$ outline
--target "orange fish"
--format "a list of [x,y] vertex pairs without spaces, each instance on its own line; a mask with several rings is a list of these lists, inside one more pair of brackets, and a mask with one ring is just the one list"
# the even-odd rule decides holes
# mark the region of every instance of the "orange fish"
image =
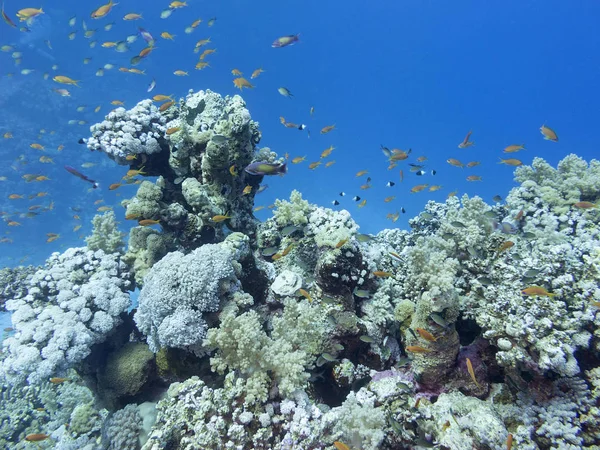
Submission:
[[504,148],[503,152],[506,153],[510,153],[517,152],[521,150],[524,150],[525,148],[524,144],[520,144],[522,145],[510,145]]
[[175,101],[171,100],[164,103],[159,107],[159,111],[162,112],[164,112],[175,104]]
[[587,201],[581,201],[574,204],[572,205],[576,208],[581,209],[586,209],[597,208],[598,206],[598,204]]
[[42,8],[36,9],[38,8],[26,8],[19,10],[16,15],[20,20],[21,21],[26,21],[35,17],[36,17],[41,14],[44,14]]
[[422,191],[428,187],[430,186],[427,184],[421,184],[413,187],[410,192],[413,193],[417,193]]
[[506,450],[511,450],[512,448],[513,440],[513,436],[510,432],[507,437],[506,444]]
[[109,190],[115,190],[122,186],[122,184],[120,183],[114,183],[108,186]]
[[159,220],[146,219],[142,219],[137,223],[141,226],[149,226],[157,224],[161,223],[160,222]]
[[437,338],[433,336],[430,332],[422,328],[416,328],[416,330],[422,338],[430,342],[434,342],[437,341]]
[[453,166],[463,168],[464,166],[464,164],[458,160],[453,158],[449,158],[448,160],[447,158],[447,163],[448,163]]
[[421,346],[416,345],[414,346],[409,346],[405,347],[405,350],[412,353],[426,353],[433,352],[433,350],[429,349],[426,348]]
[[109,0],[109,3],[101,6],[91,13],[91,18],[95,19],[99,19],[105,17],[117,3],[114,3],[113,0]]
[[338,450],[350,450],[350,447],[342,442],[338,441],[334,441],[333,444],[336,448]]
[[35,434],[30,434],[25,437],[25,440],[29,442],[37,442],[42,441],[49,438],[50,436],[46,434],[40,433],[33,433]]
[[261,68],[259,68],[254,71],[253,71],[251,75],[251,79],[257,78],[260,74],[264,72],[265,71]]
[[321,165],[321,161],[317,161],[309,164],[309,169],[313,170],[317,168],[317,167]]
[[513,158],[505,159],[500,158],[500,163],[498,164],[504,164],[512,166],[519,166],[523,165],[522,161]]
[[322,134],[326,134],[330,132],[335,128],[335,124],[333,125],[331,125],[323,127],[320,132]]
[[467,369],[473,381],[479,389],[480,388],[481,388],[480,384],[478,382],[475,376],[475,373],[470,359],[466,357],[466,361]]
[[300,288],[297,292],[302,296],[309,300],[309,302],[312,302],[313,300],[309,293],[304,289]]
[[10,199],[23,199],[24,197],[24,195],[20,194],[11,194],[7,197]]
[[521,291],[523,295],[530,296],[543,296],[552,297],[556,295],[555,293],[549,293],[545,288],[538,286],[531,286],[526,288]]
[[480,176],[475,175],[471,175],[466,178],[466,180],[471,182],[472,181],[482,181],[482,177]]
[[241,90],[244,88],[254,88],[254,86],[246,79],[242,77],[238,77],[233,80],[234,85]]
[[374,270],[373,275],[380,278],[387,278],[392,276],[393,274],[389,272],[381,271],[375,271]]
[[543,124],[540,128],[540,131],[544,137],[545,140],[549,140],[555,142],[559,141],[558,140],[557,134],[551,129],[547,127]]

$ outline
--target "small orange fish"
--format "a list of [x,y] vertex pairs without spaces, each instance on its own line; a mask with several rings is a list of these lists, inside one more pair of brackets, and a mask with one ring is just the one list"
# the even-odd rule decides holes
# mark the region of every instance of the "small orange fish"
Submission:
[[475,175],[471,175],[466,178],[466,180],[471,182],[474,181],[482,181],[482,177],[480,176]]
[[166,32],[163,32],[159,35],[164,39],[171,40],[175,40],[174,39],[175,36],[171,34],[170,33],[165,31]]
[[572,205],[576,208],[581,209],[586,209],[597,208],[598,206],[598,204],[587,201],[581,201],[574,204]]
[[34,149],[40,150],[44,150],[45,148],[45,147],[38,143],[33,143],[29,145],[31,146],[30,147]]
[[114,0],[109,0],[109,3],[101,6],[91,13],[91,18],[95,19],[99,19],[105,17],[111,10],[113,6],[117,4],[112,1]]
[[171,100],[164,103],[159,107],[159,111],[162,112],[166,111],[168,109],[175,104],[175,101]]
[[7,197],[10,199],[23,199],[24,197],[24,195],[20,194],[11,194]]
[[49,379],[50,382],[54,384],[61,384],[67,381],[70,381],[69,378],[67,378],[53,377]]
[[375,271],[373,272],[372,272],[374,276],[381,278],[387,278],[392,276],[393,275],[391,272],[381,271]]
[[211,219],[214,223],[218,223],[222,222],[231,218],[231,216],[227,215],[216,215],[211,218]]
[[122,186],[122,184],[120,183],[114,183],[108,186],[109,190],[115,190]]
[[463,168],[464,166],[464,164],[458,160],[453,158],[449,158],[448,160],[447,158],[447,163],[448,163],[453,166]]
[[335,124],[333,125],[331,125],[323,127],[320,132],[322,134],[326,134],[330,132],[335,129]]
[[558,140],[557,134],[551,129],[550,128],[545,126],[545,125],[540,126],[540,131],[544,137],[545,140],[549,140],[555,142],[559,141]]
[[412,353],[419,353],[423,354],[424,353],[428,353],[433,352],[433,350],[420,346],[416,345],[414,346],[409,346],[405,347],[405,350]]
[[334,441],[333,444],[336,448],[338,450],[351,450],[349,446],[339,441]]
[[422,328],[416,328],[416,330],[421,337],[426,340],[430,342],[436,342],[437,340],[437,338],[432,334],[428,331]]
[[506,450],[511,450],[512,448],[513,440],[513,436],[510,432],[507,437],[506,444]]
[[170,135],[175,133],[181,130],[181,127],[171,127],[166,130],[166,135]]
[[233,80],[234,85],[241,90],[244,88],[254,88],[254,86],[246,79],[242,77],[238,77]]
[[159,220],[147,219],[143,219],[138,221],[138,225],[143,226],[150,226],[155,225],[160,223],[160,221]]
[[50,243],[58,239],[60,236],[59,234],[51,233],[47,233],[48,238],[47,238],[46,242]]
[[328,157],[332,152],[335,148],[332,144],[331,146],[326,149],[322,152],[320,157],[323,158]]
[[348,241],[348,239],[347,238],[339,241],[335,246],[336,249],[338,249],[344,246]]
[[513,158],[505,159],[500,158],[500,160],[499,164],[504,164],[517,167],[523,165],[522,161]]
[[359,177],[364,176],[364,175],[370,173],[366,170],[362,170],[362,171],[357,172],[355,176],[355,177]]
[[471,168],[477,166],[481,164],[479,161],[470,161],[472,162],[468,162],[466,165],[467,168]]
[[475,376],[475,373],[470,359],[466,357],[466,361],[467,369],[473,381],[479,389],[480,388],[481,388],[480,384],[478,382]]
[[408,152],[402,150],[396,149],[392,149],[391,151],[391,155],[389,159],[389,160],[394,162],[406,160],[409,156],[410,151],[411,152],[410,148]]
[[549,293],[545,288],[538,286],[531,286],[526,288],[521,291],[523,295],[530,296],[542,296],[553,297],[557,294],[553,293]]
[[317,161],[309,164],[309,169],[313,170],[317,168],[317,167],[321,165],[321,161]]
[[521,150],[524,150],[525,148],[524,144],[520,145],[510,145],[504,148],[503,152],[506,153],[512,153],[517,152]]
[[388,203],[392,201],[397,197],[393,196],[389,196],[385,198],[384,197],[384,202]]
[[427,184],[421,184],[413,187],[410,192],[413,193],[417,193],[422,191],[428,187],[430,186]]
[[252,187],[251,185],[247,185],[243,190],[243,195],[247,195],[251,193],[252,191]]
[[433,185],[429,187],[429,191],[431,192],[434,192],[439,190],[443,187],[440,185]]
[[510,241],[504,241],[499,247],[497,251],[499,252],[497,253],[501,253],[509,249],[514,246],[514,242]]
[[42,441],[49,438],[50,436],[46,434],[40,433],[33,433],[35,434],[30,434],[25,437],[25,440],[29,442],[37,442]]
[[367,204],[367,200],[365,199],[364,199],[357,205],[359,209],[363,207]]
[[188,72],[181,70],[176,70],[172,73],[175,75],[180,76],[188,76],[189,74]]
[[312,302],[313,300],[309,293],[304,289],[302,288],[300,288],[297,292],[302,296],[309,300],[309,302]]
[[302,156],[304,157],[296,157],[291,160],[292,163],[294,164],[298,164],[305,161],[306,160],[306,156]]
[[129,214],[126,214],[125,217],[126,220],[135,220],[139,218],[141,214],[139,213],[133,213]]
[[264,72],[265,71],[261,68],[259,68],[254,71],[253,71],[251,75],[251,79],[257,78],[260,74]]
[[35,17],[41,14],[44,14],[42,8],[36,9],[38,8],[26,8],[19,10],[16,15],[20,20],[21,21],[26,21]]
[[325,167],[330,167],[337,162],[334,160],[330,160],[332,161],[328,161],[325,165]]

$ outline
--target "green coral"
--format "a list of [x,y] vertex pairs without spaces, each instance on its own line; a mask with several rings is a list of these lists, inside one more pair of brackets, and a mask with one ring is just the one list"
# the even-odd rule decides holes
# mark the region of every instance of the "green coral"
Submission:
[[100,386],[109,398],[115,398],[137,394],[150,377],[153,371],[154,354],[149,349],[145,343],[129,343],[109,356],[105,367],[98,377]]
[[311,211],[311,207],[308,201],[304,200],[301,193],[297,190],[293,190],[290,196],[290,201],[280,200],[278,199],[274,202],[277,208],[274,212],[274,217],[277,224],[281,227],[288,225],[302,226],[308,224],[308,215]]
[[123,240],[123,235],[118,229],[118,223],[116,219],[114,211],[110,210],[101,215],[95,215],[92,221],[93,225],[92,235],[85,238],[88,249],[95,251],[100,249],[107,253],[122,253],[125,244]]
[[304,388],[310,375],[306,371],[312,364],[316,356],[324,351],[327,334],[327,323],[319,307],[309,304],[306,300],[299,302],[290,298],[284,301],[283,313],[272,320],[272,331],[270,336],[264,331],[261,318],[257,312],[253,310],[235,316],[235,310],[228,310],[222,314],[219,328],[209,329],[206,341],[207,347],[219,350],[211,359],[211,367],[220,374],[233,370],[239,373],[246,379],[246,403],[265,401],[271,381],[276,382],[282,396],[290,396],[295,390]]
[[101,423],[101,419],[97,409],[93,406],[92,402],[76,406],[71,415],[69,426],[69,429],[72,434],[76,436],[81,435],[85,435],[100,427]]

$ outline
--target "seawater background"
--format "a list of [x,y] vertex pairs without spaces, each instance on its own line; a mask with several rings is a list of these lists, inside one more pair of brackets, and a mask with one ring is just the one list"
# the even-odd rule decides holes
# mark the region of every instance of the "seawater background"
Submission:
[[[408,219],[418,214],[428,200],[443,201],[451,190],[481,196],[491,204],[494,194],[505,196],[513,185],[513,168],[497,164],[499,157],[520,157],[526,165],[539,155],[554,165],[571,151],[589,160],[597,155],[598,106],[600,102],[600,34],[595,30],[600,18],[600,3],[555,1],[455,2],[421,1],[326,2],[226,1],[215,2],[188,0],[188,7],[175,11],[167,20],[158,17],[170,2],[122,0],[105,19],[92,20],[89,14],[103,2],[29,2],[8,0],[4,7],[14,20],[17,9],[43,6],[46,14],[36,19],[26,34],[0,23],[0,45],[12,45],[23,54],[21,66],[15,67],[11,53],[0,53],[0,134],[10,130],[15,139],[0,139],[0,174],[9,180],[0,182],[0,208],[23,225],[13,228],[0,221],[0,235],[14,240],[0,245],[0,266],[43,263],[51,252],[82,244],[97,208],[96,199],[114,207],[125,232],[133,223],[124,221],[120,200],[134,195],[137,185],[107,191],[127,171],[100,153],[91,153],[76,140],[89,135],[89,125],[101,121],[116,99],[124,101],[127,108],[155,93],[183,96],[190,90],[210,89],[224,95],[238,94],[229,71],[236,67],[247,77],[260,66],[266,71],[252,82],[256,87],[241,93],[264,135],[260,146],[268,146],[281,155],[307,156],[307,162],[291,166],[288,175],[263,180],[271,187],[256,198],[256,205],[268,205],[298,188],[309,201],[328,206],[337,198],[359,223],[363,232],[375,233],[386,227],[408,227]],[[146,45],[140,37],[127,54],[100,47],[101,42],[123,40],[140,26],[156,37],[156,50],[138,66],[146,76],[118,72]],[[193,70],[199,55],[192,52],[196,41],[210,37],[217,52],[206,59],[212,66],[202,71]],[[390,171],[379,145],[412,150],[411,158]],[[68,87],[73,96],[63,99],[51,89],[66,87],[50,81],[53,75],[65,75],[80,81],[81,88]],[[333,144],[336,165],[309,170],[307,165]],[[102,183],[102,189],[90,192],[88,184],[63,171],[67,163]],[[406,163],[427,155],[426,170],[436,169],[436,177],[411,175]],[[54,209],[31,219],[15,216],[35,203],[45,205],[54,200]],[[300,33],[300,43],[286,48],[270,48],[277,36]],[[481,161],[481,166],[471,169],[453,168],[445,162],[448,157]],[[281,126],[279,116],[308,125],[312,135]],[[442,191],[409,194],[410,188],[419,183],[442,184]],[[8,200],[9,193],[29,194],[47,190],[50,196],[32,200]],[[543,140],[538,128],[545,123],[558,133],[559,143]],[[20,177],[26,173],[45,173],[52,181],[26,184]],[[354,178],[358,170],[368,170],[374,188],[362,192],[359,188],[366,178]],[[504,146],[525,143],[527,150],[510,156],[502,154]],[[464,150],[456,148],[470,129],[476,145]],[[385,216],[403,207],[408,211],[393,225]],[[98,32],[90,39],[84,39],[81,19]],[[143,21],[125,22],[121,17],[130,12],[142,13]],[[197,17],[204,20],[190,35],[183,32]],[[99,78],[94,73],[107,62],[116,65]],[[368,201],[361,210],[350,198],[357,194]],[[284,86],[295,95],[291,99],[281,96],[276,88]],[[54,158],[54,165],[37,162],[42,153]],[[483,176],[483,182],[469,183],[464,179],[471,174]],[[49,231],[62,236],[53,243],[45,243]],[[28,147],[34,141],[46,146],[45,153]],[[173,42],[158,37],[165,30],[176,36]],[[153,77],[158,85],[151,95],[145,91]],[[320,136],[319,129],[336,124],[333,132]],[[80,207],[81,222],[74,219],[71,207]],[[89,124],[68,126],[70,119],[86,120]],[[256,215],[263,220],[272,214],[267,208]],[[173,70],[189,71],[188,77],[173,76]],[[77,26],[69,28],[68,19],[76,15]],[[383,197],[396,195],[396,201],[384,204]],[[90,169],[80,168],[83,162],[98,163]],[[207,28],[207,20],[216,16],[215,26]],[[23,68],[36,70],[30,75],[19,74]],[[109,32],[102,28],[109,22],[116,23]],[[75,29],[78,35],[71,41],[66,36]],[[397,183],[392,189],[384,186],[389,179]],[[83,113],[75,111],[79,105],[88,105]],[[404,183],[399,183],[400,169],[404,170]],[[71,231],[79,222],[84,226],[77,232]],[[60,143],[66,146],[62,153],[55,150]],[[103,105],[99,114],[92,111],[97,105]],[[313,119],[309,114],[311,105],[316,109]],[[27,164],[16,161],[23,154]],[[88,66],[81,60],[92,57]],[[52,51],[43,41],[50,40]]]

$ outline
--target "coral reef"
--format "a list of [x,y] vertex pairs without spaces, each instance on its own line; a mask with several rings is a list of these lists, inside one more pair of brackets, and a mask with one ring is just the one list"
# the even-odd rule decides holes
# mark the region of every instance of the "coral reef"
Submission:
[[[490,206],[478,197],[450,197],[443,203],[429,202],[423,212],[410,221],[411,231],[385,230],[375,235],[362,234],[349,213],[313,205],[294,190],[288,200],[276,200],[272,217],[260,224],[252,215],[253,199],[263,178],[243,170],[252,161],[281,162],[268,148],[256,149],[261,136],[240,96],[223,97],[208,90],[190,94],[162,113],[145,100],[129,111],[118,109],[93,128],[88,148],[102,151],[137,174],[158,176],[155,182],[142,181],[135,196],[123,202],[128,220],[137,220],[124,256],[114,214],[96,216],[88,247],[52,255],[44,268],[2,272],[7,310],[12,311],[15,333],[4,342],[5,353],[0,355],[3,405],[0,409],[0,443],[16,442],[31,432],[48,432],[59,448],[228,449],[327,449],[348,447],[361,450],[406,448],[497,449],[510,447],[529,450],[596,448],[600,447],[600,313],[600,213],[600,163],[568,155],[555,169],[539,158],[516,170],[517,185],[503,203]],[[136,311],[126,316],[133,279],[142,286]],[[80,373],[95,390],[78,385]],[[167,391],[154,409],[160,389]]]
[[188,348],[199,352],[206,333],[208,325],[203,313],[217,312],[224,294],[233,290],[239,284],[233,262],[236,254],[223,244],[207,244],[186,255],[180,252],[173,252],[168,254],[155,264],[146,276],[139,300],[139,306],[135,316],[136,324],[141,331],[148,336],[148,341],[151,351],[156,352],[162,347]]
[[93,225],[92,235],[85,238],[87,248],[93,251],[102,250],[106,253],[122,253],[125,244],[123,240],[123,235],[118,229],[118,225],[114,211],[110,210],[101,215],[95,215],[92,221]]
[[5,302],[11,299],[21,297],[26,294],[28,282],[31,277],[39,268],[32,266],[20,266],[15,268],[4,268],[0,270],[0,311],[5,311]]
[[[146,181],[141,184],[135,197],[122,203],[126,208],[126,217],[140,221],[157,221],[163,230],[151,233],[133,231],[126,257],[136,273],[136,281],[141,285],[144,275],[152,265],[169,251],[180,250],[192,250],[203,244],[222,241],[225,236],[224,227],[250,235],[254,234],[257,222],[252,214],[253,201],[263,177],[251,175],[243,169],[253,161],[276,162],[277,155],[266,148],[256,149],[261,137],[257,123],[252,120],[243,100],[240,96],[224,97],[208,90],[191,93],[176,106],[162,113],[146,99],[129,111],[119,108],[108,115],[105,121],[91,127],[92,136],[86,141],[88,148],[105,152],[120,164],[129,164],[138,175],[155,175],[159,177],[155,184]],[[226,216],[226,220],[214,220],[220,216]],[[161,237],[148,236],[159,233]],[[176,131],[167,134],[167,129]]]
[[120,315],[127,310],[130,302],[127,291],[131,285],[129,271],[116,254],[106,254],[101,250],[94,252],[85,248],[71,248],[61,254],[55,253],[47,260],[46,266],[33,274],[27,283],[27,291],[6,302],[7,309],[13,312],[11,319],[15,333],[4,341],[5,356],[0,367],[0,371],[3,375],[20,380],[26,378],[33,384],[57,375],[80,362],[89,354],[92,345],[103,341],[121,321]]
[[85,142],[90,150],[102,151],[119,164],[124,165],[130,164],[127,157],[137,157],[141,155],[152,155],[162,151],[164,144],[164,135],[167,129],[165,125],[166,119],[153,104],[151,100],[142,100],[135,107],[128,111],[121,107],[115,109],[108,114],[103,122],[93,125],[90,129],[92,136]]

